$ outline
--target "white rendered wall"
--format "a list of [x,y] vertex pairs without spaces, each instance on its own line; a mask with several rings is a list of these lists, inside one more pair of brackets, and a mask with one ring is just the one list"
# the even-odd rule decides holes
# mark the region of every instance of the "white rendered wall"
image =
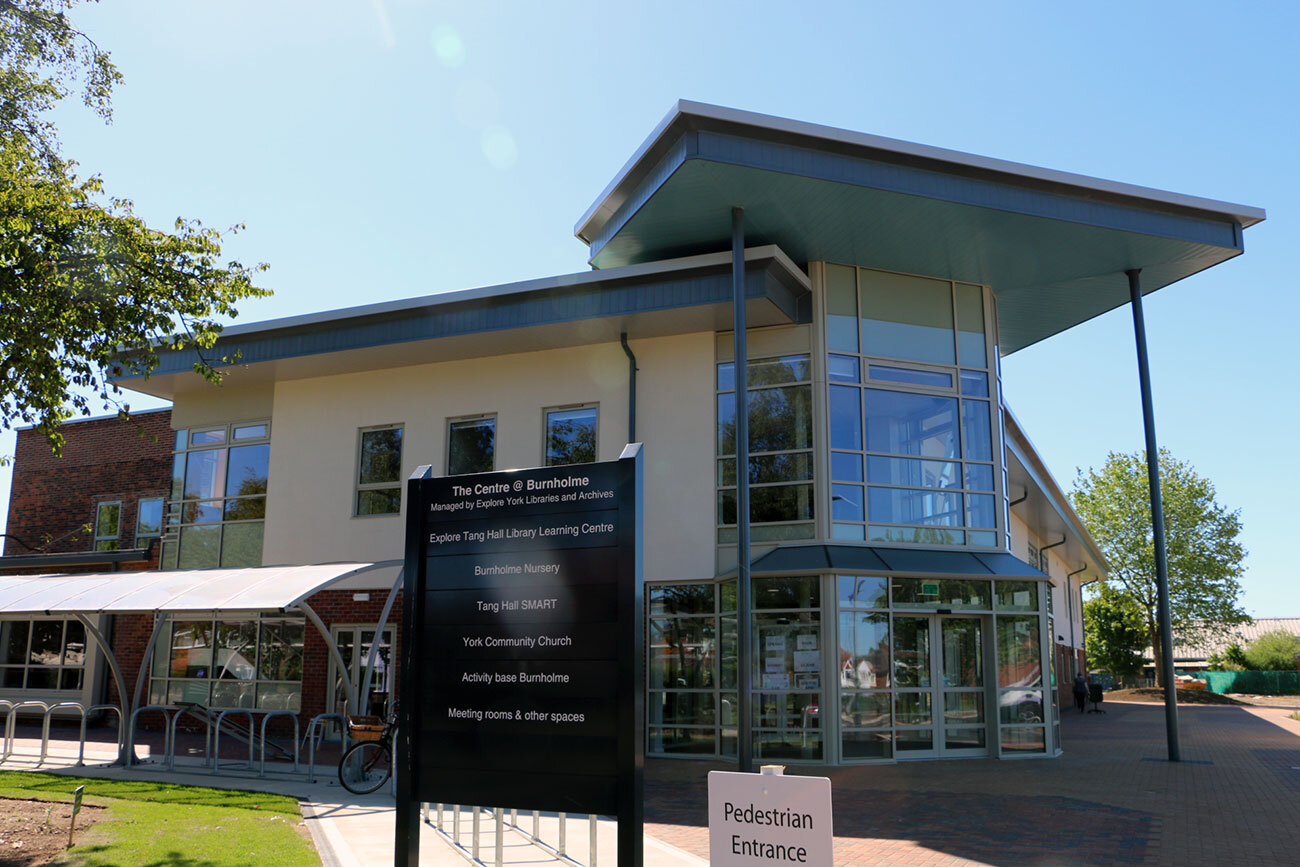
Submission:
[[[537,466],[543,461],[544,408],[568,404],[599,403],[598,448],[600,461],[616,459],[627,441],[628,360],[618,342],[279,382],[275,389],[263,564],[399,559],[403,556],[403,516],[353,518],[359,427],[403,424],[403,480],[420,464],[431,464],[436,475],[445,473],[447,419],[474,414],[496,414],[496,469]],[[708,333],[629,341],[639,363],[637,435],[645,444],[645,573],[647,580],[712,577],[714,550],[714,334]]]

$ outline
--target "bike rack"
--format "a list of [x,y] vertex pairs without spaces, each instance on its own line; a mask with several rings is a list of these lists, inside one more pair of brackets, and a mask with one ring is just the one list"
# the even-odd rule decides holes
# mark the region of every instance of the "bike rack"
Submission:
[[[511,809],[508,820],[502,808],[466,807],[471,813],[471,839],[468,847],[461,842],[461,805],[436,804],[436,821],[429,822],[429,803],[421,803],[422,818],[460,855],[476,867],[487,867],[487,863],[481,857],[481,843],[480,818],[483,813],[490,813],[494,822],[494,865],[503,865],[504,832],[508,829],[518,832],[526,841],[562,862],[573,867],[595,867],[597,860],[597,843],[598,815],[588,815],[589,835],[589,864],[582,865],[566,852],[566,830],[568,814],[558,812],[558,846],[551,846],[540,837],[540,811],[532,811],[532,832],[528,832],[518,825],[518,810]],[[451,829],[450,834],[444,824],[444,807],[450,807]]]
[[[40,759],[37,764],[38,767],[46,761],[48,755],[49,737],[51,719],[54,711],[61,709],[74,711],[81,716],[81,731],[85,731],[87,709],[79,702],[59,702],[49,707],[45,713],[42,726],[42,743]],[[80,753],[84,748],[84,737],[83,737],[78,763],[81,764]]]
[[166,758],[169,771],[175,771],[175,748],[177,741],[177,724],[182,716],[187,715],[203,723],[205,727],[205,738],[203,768],[208,767],[212,759],[212,722],[209,718],[190,708],[179,708],[169,721],[170,735],[168,739],[171,747]]
[[128,761],[133,764],[137,763],[134,756],[135,737],[139,714],[148,711],[155,711],[162,712],[164,717],[164,762],[173,755],[174,751],[171,739],[172,731],[170,714],[181,709],[171,705],[151,705],[140,706],[132,712],[127,732],[127,751]]
[[[12,714],[12,709],[15,703],[8,700],[0,699],[0,710],[4,711],[6,716],[4,732],[8,730],[8,719]],[[6,760],[11,752],[11,747],[7,735],[4,735],[4,743],[3,748],[0,748],[0,763]]]
[[47,703],[36,700],[26,700],[11,704],[8,710],[5,726],[5,742],[4,753],[0,757],[0,762],[7,761],[14,752],[15,728],[18,710],[29,707],[38,708],[45,714],[44,736],[42,740],[42,750],[40,762],[44,761],[48,743],[48,713],[51,707]]
[[315,756],[317,741],[317,730],[319,727],[320,743],[326,742],[328,738],[324,724],[328,720],[338,720],[340,727],[340,733],[339,737],[341,752],[346,750],[346,719],[342,714],[334,713],[324,713],[314,716],[308,724],[306,736],[304,739],[308,746],[307,783],[316,783],[315,768]]
[[[248,720],[248,759],[246,769],[251,773],[255,768],[253,738],[254,726],[253,711],[248,709],[229,709],[221,712],[217,717],[215,725],[216,730],[213,763],[213,774],[221,775],[221,761],[219,748],[222,724],[226,717],[232,714],[246,716]],[[232,765],[231,770],[243,770],[239,765]]]
[[[299,772],[300,749],[298,740],[299,732],[298,714],[294,711],[282,710],[274,710],[266,713],[263,717],[260,729],[261,735],[261,755],[260,768],[258,776],[262,778],[266,777],[266,754],[267,724],[271,718],[280,716],[291,718],[293,722],[294,736],[293,740],[294,748],[294,760],[292,773],[295,774]],[[251,734],[251,716],[250,718],[250,736]]]
[[117,743],[119,756],[125,747],[125,720],[120,706],[116,704],[98,704],[87,707],[82,715],[80,734],[80,742],[78,756],[77,767],[84,766],[84,755],[86,738],[87,718],[94,712],[104,710],[111,710],[117,714],[118,722],[118,730]]

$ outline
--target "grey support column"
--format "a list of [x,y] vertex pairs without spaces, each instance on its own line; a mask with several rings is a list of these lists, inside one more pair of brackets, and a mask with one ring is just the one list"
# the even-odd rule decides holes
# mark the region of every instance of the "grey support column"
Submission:
[[1161,670],[1165,693],[1165,707],[1168,759],[1173,763],[1181,760],[1178,727],[1166,542],[1159,469],[1159,454],[1155,431],[1151,385],[1140,282],[1140,269],[1131,269],[1126,272],[1128,278],[1135,334],[1144,423],[1154,544],[1162,663]]
[[732,207],[732,268],[734,335],[735,432],[737,547],[737,661],[738,685],[737,731],[739,771],[753,772],[751,719],[752,715],[752,638],[752,592],[750,580],[750,532],[747,371],[747,335],[745,286],[744,235],[744,212],[742,208]]

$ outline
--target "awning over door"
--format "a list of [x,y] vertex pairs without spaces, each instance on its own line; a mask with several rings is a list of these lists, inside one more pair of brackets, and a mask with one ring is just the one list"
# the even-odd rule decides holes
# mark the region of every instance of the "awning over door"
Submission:
[[366,572],[385,570],[391,573],[384,582],[391,584],[401,566],[400,560],[375,563],[343,563],[227,569],[127,572],[0,577],[0,615],[106,614],[191,612],[286,611],[313,594],[347,578]]
[[751,574],[815,573],[840,570],[940,576],[991,578],[995,577],[1040,580],[1048,580],[1048,575],[1007,553],[932,550],[860,545],[812,545],[784,546],[762,555],[751,563]]

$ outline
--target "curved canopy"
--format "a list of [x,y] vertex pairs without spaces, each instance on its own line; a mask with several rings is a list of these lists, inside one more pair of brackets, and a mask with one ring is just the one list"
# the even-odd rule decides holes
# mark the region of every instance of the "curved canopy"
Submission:
[[375,563],[338,563],[295,566],[274,566],[239,569],[184,570],[0,577],[0,615],[81,614],[111,614],[202,611],[286,611],[311,595],[349,577],[373,570],[399,568],[398,560]]

